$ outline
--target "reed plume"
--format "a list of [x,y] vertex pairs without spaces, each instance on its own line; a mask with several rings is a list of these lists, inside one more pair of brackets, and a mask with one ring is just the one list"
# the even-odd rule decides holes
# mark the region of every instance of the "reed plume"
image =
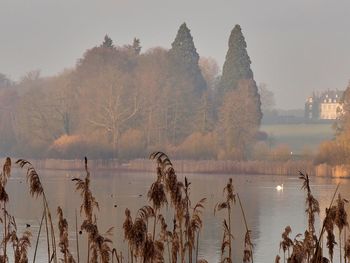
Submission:
[[108,263],[110,260],[110,255],[111,251],[110,244],[112,241],[106,236],[110,236],[113,229],[114,228],[111,228],[107,231],[105,235],[101,235],[98,230],[98,228],[96,222],[92,223],[88,222],[88,220],[85,220],[80,228],[88,233],[90,244],[91,257],[90,262],[93,263],[97,263],[99,258],[102,263]]
[[30,162],[23,159],[20,159],[15,162],[22,168],[27,167],[27,181],[29,184],[30,188],[30,193],[32,197],[34,197],[45,196],[43,187],[39,176],[32,164]]
[[[226,199],[224,202],[218,203],[216,205],[214,209],[214,216],[217,210],[218,211],[219,211],[223,209],[227,209],[228,217],[228,226],[226,219],[224,222],[224,241],[226,236],[228,239],[228,244],[224,244],[226,245],[224,247],[228,246],[229,250],[228,254],[228,258],[232,261],[232,239],[231,218],[231,209],[232,205],[236,202],[236,194],[234,190],[233,182],[232,178],[229,178],[229,180],[223,191],[225,195]],[[225,235],[226,230],[228,233]]]
[[65,263],[74,263],[76,262],[73,257],[69,249],[68,230],[68,224],[67,220],[63,217],[63,212],[60,206],[57,209],[57,213],[59,217],[58,225],[59,231],[60,242],[59,243],[60,251],[64,256],[62,260]]
[[282,241],[280,243],[280,249],[282,248],[284,255],[284,262],[286,262],[286,252],[288,252],[288,259],[290,255],[290,247],[294,246],[293,245],[293,241],[289,238],[289,234],[293,231],[292,230],[290,226],[287,226],[282,234]]
[[[156,160],[157,164],[157,173],[160,178],[165,181],[165,187],[170,196],[171,204],[174,208],[175,212],[177,226],[179,234],[179,243],[180,247],[179,250],[181,258],[182,263],[185,261],[185,243],[183,233],[183,222],[186,215],[187,208],[187,200],[183,197],[184,193],[184,184],[177,180],[177,176],[173,167],[172,163],[169,158],[165,153],[161,152],[155,152],[150,155],[150,159]],[[187,216],[187,223],[189,222]],[[186,234],[186,227],[185,229],[185,236]]]
[[30,239],[31,237],[31,231],[25,231],[20,238],[17,233],[17,227],[16,222],[14,217],[9,214],[6,208],[6,204],[9,200],[9,197],[5,189],[8,180],[11,175],[11,158],[7,157],[3,166],[2,172],[0,175],[0,200],[3,206],[3,220],[1,220],[4,226],[4,237],[2,242],[3,250],[3,255],[0,256],[0,261],[5,263],[9,261],[7,254],[7,245],[9,242],[12,244],[14,260],[15,263],[28,263],[28,250],[31,245]]
[[342,262],[342,249],[341,236],[343,228],[348,226],[347,215],[345,208],[345,203],[348,203],[348,200],[342,198],[340,194],[338,194],[337,205],[336,203],[335,214],[335,219],[334,221],[337,227],[338,227],[339,237],[340,259],[340,263]]
[[127,207],[125,211],[125,216],[126,216],[125,220],[123,224],[124,234],[124,241],[126,240],[128,243],[128,256],[130,252],[131,258],[131,262],[133,262],[133,253],[131,243],[132,234],[133,222],[130,211]]
[[297,234],[295,238],[292,246],[293,248],[292,252],[289,258],[288,259],[288,263],[301,263],[305,262],[305,259],[307,255],[307,252],[305,244],[305,240],[306,239],[302,240],[297,239],[299,238],[303,235],[301,234]]
[[90,189],[90,173],[88,168],[87,159],[85,156],[85,166],[86,176],[84,180],[79,178],[73,178],[72,181],[74,181],[76,185],[76,191],[80,191],[80,194],[83,199],[83,202],[80,208],[80,213],[84,212],[85,214],[86,219],[91,223],[93,220],[93,210],[95,206],[98,210],[99,209],[99,205],[92,193]]
[[252,249],[253,245],[251,239],[251,230],[247,230],[245,235],[244,242],[244,247],[243,262],[245,263],[252,262],[253,254]]
[[138,217],[145,221],[147,230],[148,233],[148,223],[150,218],[155,218],[155,211],[152,206],[146,205],[145,205],[137,211],[137,217]]
[[1,183],[2,185],[6,185],[8,179],[11,175],[11,159],[8,157],[7,156],[5,162],[3,166],[3,170],[1,176]]
[[31,236],[32,236],[30,231],[24,231],[24,232],[21,237],[17,237],[17,227],[15,219],[13,216],[8,215],[9,221],[9,225],[8,227],[9,231],[7,235],[6,240],[10,242],[12,244],[14,260],[14,263],[28,263],[28,250],[31,245],[31,241],[30,240]]
[[[57,263],[56,243],[55,238],[55,233],[51,214],[45,192],[41,182],[40,178],[33,165],[29,161],[22,159],[20,159],[15,162],[22,168],[27,168],[26,176],[27,178],[27,183],[29,183],[30,196],[37,198],[40,196],[43,198],[43,206],[45,222],[47,237],[47,241],[48,257],[49,261],[54,260],[54,263]],[[50,234],[48,228],[48,224],[50,224]],[[52,253],[51,255],[50,249],[52,249]],[[51,240],[51,247],[50,244],[50,238]],[[50,237],[51,234],[51,239]]]
[[164,261],[163,254],[164,250],[164,246],[163,242],[157,240],[155,241],[153,240],[153,236],[150,234],[148,234],[145,243],[143,247],[143,252],[142,254],[144,263],[154,263],[152,262],[163,263]]
[[87,261],[90,263],[97,263],[99,258],[102,263],[108,263],[110,259],[111,250],[112,251],[109,244],[113,242],[107,236],[111,235],[112,229],[114,228],[110,228],[105,235],[100,235],[97,224],[97,218],[94,214],[94,208],[100,209],[98,203],[92,193],[90,186],[90,172],[88,168],[88,161],[85,156],[84,160],[86,176],[84,180],[77,178],[72,179],[76,184],[76,191],[80,191],[80,194],[83,199],[81,207],[80,212],[85,214],[85,219],[82,223],[81,230],[86,232],[88,236],[88,250]]
[[350,260],[350,237],[348,237],[346,241],[345,246],[344,256],[349,262]]
[[192,261],[192,253],[195,248],[196,250],[196,263],[198,259],[199,233],[202,228],[203,224],[203,223],[201,218],[203,209],[204,209],[204,204],[207,198],[203,198],[195,205],[192,211],[191,217],[189,221],[189,224],[187,228],[187,243],[189,258],[189,263],[193,262]]
[[170,237],[171,237],[172,248],[171,253],[172,251],[172,263],[177,263],[177,257],[180,251],[180,240],[177,232],[177,222],[175,218],[174,217],[173,224],[173,231]]
[[314,236],[315,230],[315,225],[314,227],[315,219],[315,213],[319,214],[320,210],[318,201],[313,196],[311,192],[310,183],[308,174],[304,174],[301,172],[299,172],[299,179],[303,180],[302,190],[303,189],[305,189],[307,193],[306,204],[307,207],[306,212],[308,214],[308,218],[309,232],[313,234]]
[[11,174],[11,158],[7,157],[3,166],[2,174],[1,172],[0,175],[0,202],[2,203],[3,217],[3,223],[4,227],[3,236],[3,254],[1,258],[6,262],[7,261],[8,261],[7,251],[7,247],[8,239],[7,237],[9,232],[8,229],[8,222],[7,224],[8,219],[8,215],[7,211],[6,206],[9,200],[9,197],[5,189],[6,187],[7,181]]
[[157,179],[151,186],[149,190],[147,195],[150,202],[152,203],[154,215],[153,235],[152,237],[153,241],[155,240],[156,230],[156,225],[157,215],[159,211],[163,206],[167,204],[167,200],[165,190],[165,188],[162,182],[162,175],[158,172]]
[[169,263],[171,263],[170,247],[169,243],[172,236],[172,232],[168,231],[167,229],[168,225],[167,225],[164,217],[162,216],[164,215],[159,214],[158,217],[158,222],[160,222],[161,227],[159,240],[162,242],[167,244],[168,258]]
[[[303,188],[306,192],[307,194],[306,201],[306,208],[305,212],[307,213],[308,217],[308,232],[314,237],[313,240],[315,240],[314,245],[311,247],[315,247],[317,242],[317,238],[315,234],[315,213],[319,214],[320,212],[319,203],[317,200],[312,194],[310,186],[310,182],[308,174],[306,172],[305,174],[299,171],[299,179],[303,180],[302,190]],[[310,254],[308,254],[308,258],[310,258],[312,253],[314,249],[312,248],[310,252]]]
[[143,253],[143,249],[146,241],[147,239],[147,228],[146,224],[144,220],[140,218],[136,218],[131,231],[130,243],[134,254],[132,255],[136,258],[138,257],[142,257]]
[[326,208],[326,216],[324,220],[325,231],[327,232],[327,241],[326,243],[328,250],[330,261],[333,262],[334,248],[335,245],[337,244],[335,240],[334,229],[336,214],[336,208],[337,207],[333,206],[330,208]]

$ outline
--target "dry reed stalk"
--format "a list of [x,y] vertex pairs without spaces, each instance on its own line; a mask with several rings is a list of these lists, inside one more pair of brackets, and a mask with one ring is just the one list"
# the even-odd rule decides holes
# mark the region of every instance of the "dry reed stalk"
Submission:
[[348,203],[348,200],[342,198],[340,194],[338,194],[337,204],[336,207],[335,223],[338,228],[339,232],[339,237],[340,259],[340,263],[342,263],[342,249],[341,240],[342,240],[341,236],[343,228],[348,226],[347,215],[345,208],[345,203]]
[[253,255],[253,245],[251,239],[251,230],[249,230],[245,214],[241,201],[241,200],[238,193],[237,192],[237,196],[241,210],[245,225],[246,231],[245,240],[245,244],[244,253],[243,262],[254,262]]
[[306,202],[306,208],[307,206],[306,212],[308,215],[308,229],[309,233],[313,236],[315,236],[315,213],[319,214],[320,210],[318,201],[314,198],[311,191],[309,178],[308,174],[305,174],[299,171],[299,179],[303,180],[304,181],[301,189],[305,189],[307,193]]
[[[179,251],[182,263],[185,261],[185,253],[186,249],[184,240],[183,229],[183,221],[185,216],[186,206],[186,200],[183,196],[184,188],[184,183],[177,181],[177,176],[171,162],[169,158],[165,153],[161,152],[155,152],[150,155],[150,159],[156,160],[157,164],[157,173],[160,178],[165,182],[166,189],[170,196],[171,204],[175,211],[176,220],[177,224],[177,229],[179,229],[179,235],[173,237],[178,237],[179,243]],[[176,251],[177,249],[172,250]]]
[[[322,239],[323,235],[325,231],[325,221],[324,219],[323,224],[321,230],[320,235],[316,242],[315,250],[311,259],[311,263],[319,263],[322,259],[322,250],[320,247],[320,242]],[[340,184],[339,182],[335,190],[329,206],[328,209],[329,212],[333,204],[336,194],[338,191]],[[327,215],[326,216],[327,218]]]
[[118,263],[122,263],[121,262],[119,259],[119,257],[116,249],[114,247],[112,250],[112,263],[114,263],[114,257],[115,257]]
[[293,241],[289,238],[289,234],[293,231],[292,230],[290,226],[287,226],[282,234],[282,241],[280,243],[280,249],[282,248],[284,255],[284,263],[286,262],[286,250],[288,253],[287,258],[289,258],[290,254],[290,247],[294,246],[293,245]]
[[48,227],[47,211],[47,209],[45,205],[46,204],[43,204],[44,208],[44,212],[45,224],[47,240],[47,244],[48,256],[48,262],[51,262],[50,244],[49,232]]
[[350,261],[350,237],[348,237],[346,241],[346,244],[345,249],[346,247],[344,254],[345,258],[349,261]]
[[96,216],[94,218],[94,208],[100,209],[98,203],[92,193],[90,189],[90,172],[88,168],[88,161],[85,156],[84,160],[86,176],[84,180],[77,178],[72,179],[76,184],[76,191],[80,191],[80,194],[83,200],[81,207],[80,212],[85,214],[85,219],[81,225],[81,230],[86,232],[88,236],[88,250],[87,257],[89,263],[97,263],[98,259],[103,263],[109,262],[110,258],[111,249],[109,245],[112,241],[107,236],[111,235],[113,228],[111,228],[107,231],[105,235],[101,235],[98,230]]
[[165,189],[164,185],[162,181],[162,177],[159,173],[157,179],[151,186],[149,190],[147,195],[149,200],[152,204],[154,215],[153,234],[152,238],[154,242],[155,239],[156,229],[156,223],[158,212],[162,207],[168,203],[166,198]]
[[347,234],[346,233],[346,226],[344,229],[344,236],[343,234],[344,238],[344,263],[347,263],[346,252],[347,248],[345,247],[347,246],[346,239]]
[[[198,247],[199,241],[198,239],[199,235],[198,235],[203,225],[202,218],[201,220],[202,211],[204,208],[204,204],[207,198],[203,198],[195,205],[192,211],[192,214],[189,221],[189,225],[187,229],[187,243],[189,258],[189,262],[192,262],[192,254],[194,247],[196,250],[196,259],[198,256]],[[197,236],[197,241],[196,239]],[[196,243],[197,245],[194,244]]]
[[63,212],[60,206],[57,209],[57,213],[59,217],[58,225],[60,237],[60,240],[59,245],[61,253],[63,253],[64,257],[62,261],[65,263],[75,263],[75,261],[69,249],[68,230],[68,224],[67,220],[63,217]]
[[[54,260],[54,263],[57,263],[57,260],[56,245],[54,228],[53,224],[51,214],[46,196],[39,176],[32,164],[28,161],[23,159],[20,159],[15,162],[22,168],[27,167],[27,171],[26,175],[27,177],[27,181],[29,184],[30,194],[32,197],[36,197],[36,198],[40,196],[43,198],[43,206],[45,213],[45,221],[46,225],[50,223],[51,244],[52,250],[52,254],[53,255],[49,256],[49,261]],[[48,251],[50,251],[50,243],[48,246]],[[48,242],[50,242],[49,236],[47,235]],[[48,233],[48,229],[47,227],[47,231]]]
[[167,250],[169,263],[171,263],[170,247],[169,242],[169,236],[170,238],[172,234],[171,232],[167,230],[167,225],[164,217],[160,214],[158,217],[158,223],[159,221],[161,226],[160,235],[160,241],[167,244]]
[[75,230],[76,242],[77,258],[78,263],[80,263],[80,258],[79,243],[78,228],[78,224],[77,211],[75,208]]
[[177,223],[175,217],[173,220],[173,231],[171,236],[172,250],[171,252],[172,256],[172,263],[177,263],[177,256],[179,253],[180,247],[180,243],[177,231]]
[[332,263],[333,261],[334,249],[334,245],[336,245],[335,237],[334,232],[335,219],[336,215],[336,210],[335,206],[332,206],[330,209],[326,208],[326,216],[324,220],[325,230],[327,233],[327,243],[326,243],[328,250],[329,256]]
[[12,244],[14,260],[14,263],[28,263],[28,250],[31,245],[31,241],[30,240],[31,236],[31,232],[29,231],[24,231],[24,232],[21,237],[17,237],[17,227],[14,216],[7,215],[9,220],[8,228],[9,230],[8,234],[6,238]]
[[123,224],[124,234],[124,241],[127,240],[128,244],[128,261],[130,261],[129,256],[129,254],[130,252],[131,262],[133,262],[133,253],[131,243],[132,234],[133,222],[130,211],[128,208],[126,208],[125,213],[126,218]]
[[3,170],[0,174],[0,200],[2,204],[4,225],[3,242],[3,250],[4,254],[2,255],[3,260],[8,261],[7,252],[8,234],[9,234],[7,221],[8,217],[6,206],[6,204],[9,200],[8,194],[7,194],[6,190],[5,190],[8,179],[10,177],[11,173],[11,158],[7,157],[3,166]]
[[[231,207],[236,201],[236,193],[234,192],[234,188],[232,178],[229,178],[229,181],[225,187],[223,191],[224,194],[226,194],[226,198],[225,202],[217,203],[214,209],[214,216],[217,210],[218,211],[219,211],[223,209],[227,209],[228,215],[228,226],[226,219],[224,222],[224,237],[224,241],[226,236],[228,238],[227,242],[229,243],[227,244],[223,242],[224,247],[228,246],[229,250],[229,260],[232,261],[232,238],[231,217]],[[226,226],[227,224],[227,230],[228,232],[225,236]]]
[[35,263],[37,252],[39,241],[41,231],[43,223],[43,222],[45,215],[45,211],[44,209],[41,221],[39,227],[38,235],[36,241],[35,250],[34,252],[33,263]]

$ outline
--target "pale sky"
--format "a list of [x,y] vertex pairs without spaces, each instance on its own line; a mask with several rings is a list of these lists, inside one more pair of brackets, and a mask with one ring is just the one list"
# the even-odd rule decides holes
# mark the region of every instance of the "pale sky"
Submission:
[[235,24],[240,24],[248,45],[248,52],[252,61],[252,67],[257,83],[263,82],[275,93],[277,106],[285,109],[302,108],[306,98],[314,90],[345,89],[350,78],[350,0],[344,0],[166,0],[18,0],[0,0],[0,72],[16,80],[30,70],[40,69],[43,75],[52,75],[60,72],[65,68],[72,68],[85,50],[99,44],[107,32],[117,45],[129,44],[135,36],[140,38],[143,51],[156,46],[169,48],[181,23],[186,22],[192,33],[198,53],[202,56],[209,56],[215,58],[221,67],[227,51],[228,37]]

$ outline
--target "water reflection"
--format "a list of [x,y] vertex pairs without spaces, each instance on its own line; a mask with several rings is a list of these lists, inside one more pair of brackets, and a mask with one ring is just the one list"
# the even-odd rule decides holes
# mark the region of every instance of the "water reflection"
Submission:
[[[292,237],[299,233],[303,233],[307,224],[305,212],[305,193],[300,189],[301,183],[297,177],[263,176],[253,175],[232,175],[236,189],[239,193],[245,210],[248,224],[252,231],[252,235],[254,246],[254,256],[257,262],[272,262],[279,251],[279,243],[285,226],[290,225],[293,231]],[[134,216],[139,208],[147,203],[147,192],[156,175],[149,173],[124,173],[93,171],[91,183],[92,190],[100,205],[98,216],[99,229],[102,233],[112,226],[115,226],[113,240],[118,250],[122,250],[125,258],[127,258],[126,246],[123,241],[123,231],[121,227],[124,220],[124,210],[128,207]],[[201,239],[199,246],[199,258],[204,258],[211,262],[219,262],[222,236],[222,222],[226,212],[221,210],[215,218],[213,214],[215,204],[224,198],[222,190],[230,175],[186,175],[192,183],[190,193],[193,204],[205,196],[207,200],[204,213],[204,227],[200,235]],[[75,253],[75,210],[80,211],[81,198],[75,191],[75,187],[71,179],[76,176],[84,176],[84,172],[70,171],[39,171],[48,198],[52,213],[56,213],[56,209],[59,204],[69,222],[71,249]],[[23,171],[15,170],[7,186],[10,195],[9,210],[17,219],[17,225],[21,233],[30,223],[34,241],[37,235],[41,217],[42,207],[41,199],[32,199],[29,195]],[[336,183],[341,182],[341,191],[345,198],[349,198],[349,181],[344,179],[312,178],[312,190],[315,197],[320,200],[321,216],[323,216],[325,207],[329,205]],[[234,261],[241,262],[243,254],[243,239],[245,232],[243,219],[238,204],[233,208],[233,232],[235,238],[233,242],[234,249],[233,251]],[[41,233],[37,262],[47,262],[47,258],[45,234]],[[86,250],[86,243],[81,236],[79,239],[81,254]],[[284,191],[276,191],[275,186],[284,183]],[[165,209],[163,213],[167,214],[168,222],[171,222],[170,210]],[[315,223],[319,226],[320,222],[318,218]],[[33,254],[32,248],[30,258],[32,258]],[[77,223],[81,224],[81,217]]]

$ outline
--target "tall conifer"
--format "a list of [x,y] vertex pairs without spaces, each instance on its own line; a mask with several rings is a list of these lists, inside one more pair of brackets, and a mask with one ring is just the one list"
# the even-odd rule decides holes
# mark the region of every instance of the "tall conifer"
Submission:
[[244,37],[242,33],[240,25],[236,25],[232,31],[229,40],[229,47],[226,55],[226,59],[223,68],[222,76],[220,84],[220,91],[223,95],[226,92],[237,88],[239,80],[246,79],[253,79],[253,73],[250,67],[251,61],[246,49],[247,45]]
[[[246,49],[247,45],[241,29],[240,25],[236,25],[232,31],[229,40],[229,48],[226,55],[226,59],[223,67],[223,71],[219,87],[219,100],[223,98],[227,92],[237,89],[240,81],[247,80],[245,81],[250,81],[250,85],[253,93],[255,97],[258,110],[256,113],[260,125],[260,121],[262,117],[260,97],[256,83],[253,76],[253,73],[250,67],[251,61]],[[240,100],[244,100],[243,96]]]
[[202,74],[198,63],[199,61],[199,56],[196,50],[191,33],[185,22],[180,27],[178,31],[175,39],[169,52],[170,58],[172,62],[175,67],[173,69],[180,72],[190,79],[194,85],[195,90],[199,92],[206,90],[207,86]]

